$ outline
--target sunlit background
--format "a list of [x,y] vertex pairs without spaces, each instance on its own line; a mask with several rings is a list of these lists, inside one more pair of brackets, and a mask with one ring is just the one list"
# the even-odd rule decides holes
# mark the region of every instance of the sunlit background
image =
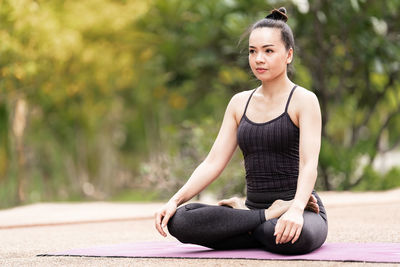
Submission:
[[[296,44],[293,81],[316,93],[320,101],[323,119],[322,139],[317,190],[382,190],[400,186],[400,32],[400,1],[351,0],[347,1],[307,0],[278,1],[252,0],[147,0],[69,0],[1,0],[0,5],[0,208],[41,201],[114,200],[141,201],[164,200],[172,195],[187,179],[195,168],[206,156],[217,134],[227,104],[234,93],[254,88],[258,83],[247,64],[246,38],[239,44],[240,37],[253,22],[264,17],[275,7],[285,6],[289,14],[289,24],[294,32]],[[205,192],[218,198],[246,192],[242,154],[238,151],[220,178]]]

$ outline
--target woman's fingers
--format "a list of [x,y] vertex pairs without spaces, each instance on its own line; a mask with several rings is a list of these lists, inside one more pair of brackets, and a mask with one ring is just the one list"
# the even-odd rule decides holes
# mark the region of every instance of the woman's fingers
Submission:
[[168,223],[169,220],[171,216],[171,213],[170,212],[166,212],[166,213],[163,219],[162,220],[161,227],[164,228],[165,228]]
[[275,228],[274,236],[276,236],[276,244],[279,244],[280,241],[284,230],[283,226],[280,220],[278,220],[276,225]]
[[298,227],[300,228],[297,228],[294,238],[292,240],[292,244],[296,242],[298,239],[301,233],[302,227]]
[[298,230],[298,226],[297,225],[293,225],[291,228],[288,238],[282,243],[286,243],[294,239],[295,235]]
[[289,233],[288,234],[288,230],[290,233],[290,226],[287,221],[279,219],[275,227],[275,231],[274,235],[276,236],[276,244],[277,244],[283,243],[284,239],[285,241],[287,237]]
[[282,226],[281,230],[277,230],[277,233],[276,244],[283,244],[289,242],[290,240],[292,244],[297,241],[300,235],[302,227],[300,225],[293,223],[289,222],[284,226]]
[[286,222],[285,229],[282,235],[282,237],[279,243],[281,244],[286,243],[292,239],[294,235],[293,229],[294,227],[293,222]]
[[163,206],[155,215],[155,226],[157,230],[162,236],[166,237],[167,235],[164,230],[164,229],[167,225],[171,217],[175,214],[177,207],[177,205],[173,202],[169,202]]
[[289,227],[287,226],[286,225],[285,229],[282,234],[281,237],[280,242],[279,240],[278,244],[282,244],[286,242],[287,237],[288,239],[289,232],[287,231],[290,231]]
[[162,212],[157,212],[155,215],[155,226],[157,230],[161,235],[165,237],[166,235],[166,234],[161,226],[161,221],[163,217]]
[[299,220],[292,220],[284,218],[281,217],[277,222],[276,226],[275,227],[275,231],[274,236],[276,236],[276,244],[283,244],[292,241],[292,243],[296,242],[298,239],[302,230],[303,222],[302,220],[298,221]]

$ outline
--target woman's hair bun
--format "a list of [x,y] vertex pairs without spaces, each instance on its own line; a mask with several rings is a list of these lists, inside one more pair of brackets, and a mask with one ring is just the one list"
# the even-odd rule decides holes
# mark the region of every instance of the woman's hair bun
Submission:
[[273,9],[270,14],[265,17],[265,18],[270,19],[277,20],[281,20],[285,22],[288,20],[287,12],[285,8],[283,7],[278,8],[280,9]]

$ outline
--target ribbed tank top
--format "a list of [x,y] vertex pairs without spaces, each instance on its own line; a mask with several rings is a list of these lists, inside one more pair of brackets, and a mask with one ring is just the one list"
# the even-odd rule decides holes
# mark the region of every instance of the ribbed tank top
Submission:
[[246,179],[248,200],[257,202],[259,192],[263,197],[266,192],[271,193],[266,198],[262,197],[260,201],[265,201],[272,202],[276,198],[283,198],[282,193],[289,199],[293,198],[296,190],[299,171],[299,129],[292,121],[287,111],[293,93],[297,85],[292,88],[290,93],[283,113],[277,117],[267,122],[261,123],[257,123],[252,121],[245,115],[251,98],[256,90],[253,91],[247,101],[244,112],[240,121],[237,134],[238,144],[243,154],[246,173]]

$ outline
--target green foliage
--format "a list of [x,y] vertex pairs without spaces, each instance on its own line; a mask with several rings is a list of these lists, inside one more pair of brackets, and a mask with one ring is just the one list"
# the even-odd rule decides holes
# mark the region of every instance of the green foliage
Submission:
[[[128,124],[131,131],[143,127],[143,121],[137,109],[148,103],[140,102],[140,98],[133,94],[133,85],[142,75],[132,67],[146,58],[138,53],[139,46],[134,40],[143,34],[131,25],[146,12],[147,5],[141,1],[130,1],[124,4],[115,1],[55,2],[39,2],[27,0],[1,2],[0,33],[2,40],[0,51],[1,96],[0,101],[2,130],[10,129],[6,133],[2,132],[0,156],[3,160],[0,171],[4,176],[3,185],[10,193],[0,195],[2,206],[21,202],[38,201],[36,197],[31,197],[31,192],[39,192],[40,200],[53,199],[69,199],[69,195],[75,195],[101,199],[124,186],[127,166],[146,153],[129,157],[124,162],[119,160],[125,154],[118,152],[126,143],[132,146],[129,150],[141,148],[141,142],[132,142],[127,138],[146,138],[143,130],[127,133]],[[18,137],[11,127],[22,120],[17,118],[16,105],[20,101],[26,101],[28,113],[22,116],[26,122],[23,126],[22,136]],[[23,152],[19,153],[16,144],[22,142]],[[160,84],[159,79],[152,79],[151,83]]]
[[366,166],[364,172],[362,181],[358,185],[354,187],[354,190],[364,191],[365,190],[386,190],[398,187],[400,187],[400,182],[399,178],[400,172],[400,168],[393,168],[387,172],[383,174],[381,174],[376,171],[370,166]]
[[114,201],[123,202],[133,202],[131,201],[138,202],[149,202],[160,199],[159,192],[155,190],[149,192],[149,190],[145,190],[129,189],[129,190],[120,192],[116,195],[111,197],[110,200]]
[[[398,31],[400,22],[398,12],[400,4],[397,0],[375,1],[335,1],[313,0],[308,1],[255,0],[141,1],[137,0],[121,1],[110,0],[62,1],[3,0],[0,6],[0,207],[37,201],[83,199],[105,199],[113,197],[121,199],[129,198],[127,191],[132,190],[134,198],[147,191],[156,191],[150,198],[167,198],[182,185],[209,151],[217,134],[227,103],[234,93],[258,86],[248,67],[246,38],[239,44],[240,37],[252,22],[264,17],[272,7],[285,6],[290,14],[289,23],[294,31],[296,43],[293,80],[316,93],[320,101],[323,118],[323,140],[320,158],[318,188],[323,189],[385,189],[397,186],[398,168],[384,174],[370,167],[376,158],[398,147],[400,126],[400,86],[399,82],[400,52]],[[244,193],[244,173],[242,157],[238,151],[220,178],[208,189],[221,197]]]
[[371,165],[376,158],[395,148],[399,142],[398,130],[395,122],[400,117],[400,85],[398,81],[400,50],[398,45],[399,37],[395,29],[400,25],[395,10],[399,8],[399,1],[383,1],[379,2],[367,1],[310,1],[309,12],[295,12],[294,30],[297,37],[297,43],[301,52],[301,62],[311,76],[311,89],[316,93],[320,101],[323,118],[323,141],[320,162],[320,171],[325,189],[351,189],[369,176],[367,168],[364,176],[361,170],[359,164]]

